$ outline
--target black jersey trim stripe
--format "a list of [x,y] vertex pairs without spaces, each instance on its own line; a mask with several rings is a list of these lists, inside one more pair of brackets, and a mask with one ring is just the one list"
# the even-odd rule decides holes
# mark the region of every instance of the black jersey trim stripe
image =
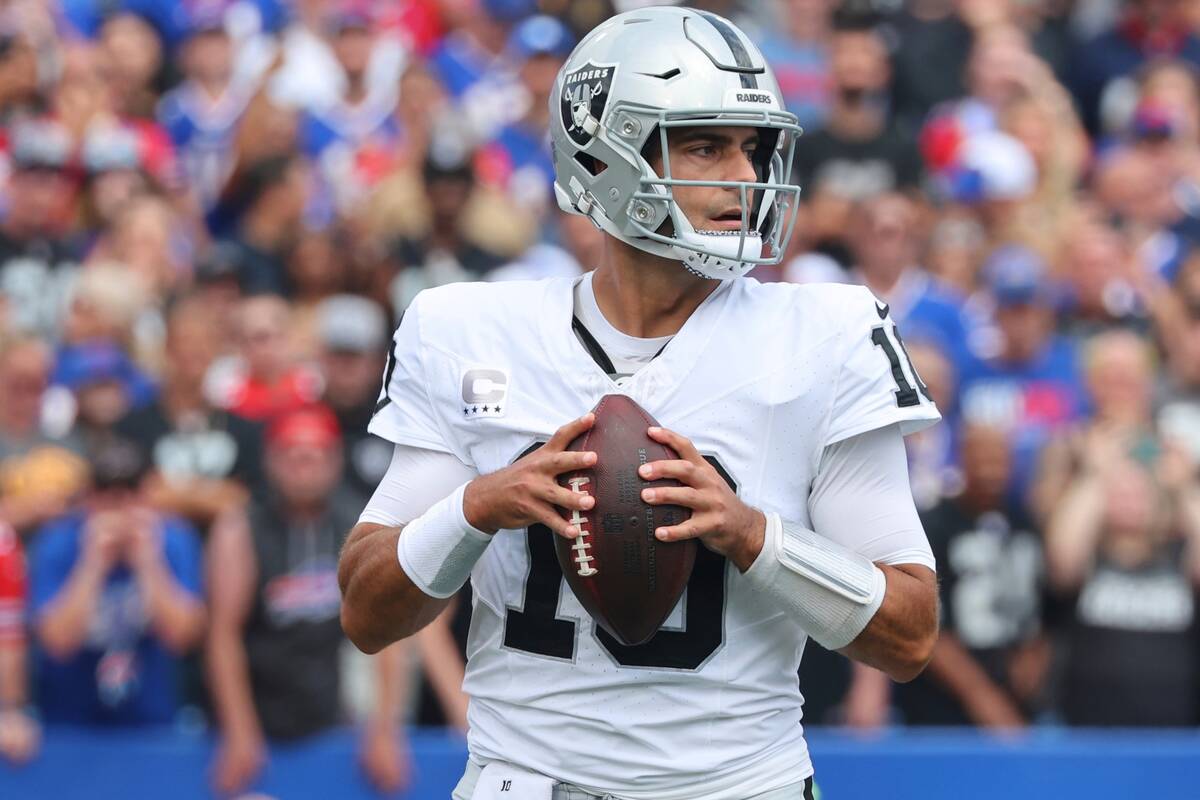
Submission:
[[372,414],[373,417],[379,413],[390,401],[389,390],[396,366],[398,358],[397,348],[398,344],[395,338],[393,338],[391,347],[387,355],[387,363],[383,380],[382,390],[383,394],[377,403]]
[[[725,20],[707,12],[698,12],[700,16],[716,28],[729,47],[733,58],[738,67],[746,70],[753,69],[753,62],[738,34]],[[759,88],[755,73],[742,71],[740,77],[742,88],[753,89]]]
[[611,377],[616,374],[615,366],[596,339],[586,328],[577,316],[572,316],[572,328],[588,353],[602,370]]

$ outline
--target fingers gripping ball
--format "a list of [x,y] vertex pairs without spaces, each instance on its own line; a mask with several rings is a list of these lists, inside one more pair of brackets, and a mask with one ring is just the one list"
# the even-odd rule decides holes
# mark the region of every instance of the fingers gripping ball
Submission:
[[664,543],[654,537],[656,528],[680,524],[690,516],[691,510],[674,505],[650,505],[641,500],[641,491],[648,487],[681,485],[675,480],[644,481],[636,471],[645,462],[679,458],[670,447],[650,439],[646,430],[659,424],[634,401],[623,395],[605,395],[594,409],[595,425],[568,445],[568,451],[596,451],[598,463],[592,468],[561,474],[559,483],[574,492],[591,494],[596,502],[590,510],[560,510],[565,519],[580,530],[575,540],[555,536],[558,559],[568,583],[583,607],[607,631],[627,646],[649,641],[675,607],[689,579],[695,561],[697,542],[692,540]]

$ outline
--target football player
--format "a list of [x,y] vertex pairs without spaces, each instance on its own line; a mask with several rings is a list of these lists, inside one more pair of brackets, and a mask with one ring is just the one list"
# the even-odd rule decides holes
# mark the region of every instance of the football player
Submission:
[[[560,72],[551,105],[557,198],[564,210],[587,216],[606,233],[603,257],[590,275],[529,282],[451,285],[423,292],[409,306],[397,333],[372,431],[396,444],[392,465],[348,539],[340,563],[344,629],[359,647],[371,653],[428,625],[470,576],[475,596],[464,687],[469,696],[469,762],[454,799],[622,797],[631,800],[795,800],[812,797],[812,768],[803,735],[797,668],[808,638],[905,681],[924,668],[938,633],[934,562],[911,497],[902,437],[939,419],[885,306],[860,286],[762,284],[743,275],[756,265],[776,263],[785,249],[799,189],[786,183],[798,128],[756,46],[730,22],[709,13],[661,6],[614,16],[581,41]],[[595,454],[565,450],[594,420],[587,410],[611,392],[627,393],[664,425],[648,432],[680,456],[642,466],[643,479],[677,478],[683,486],[643,490],[645,501],[689,506],[690,520],[655,532],[663,542],[695,537],[702,542],[686,592],[664,627],[643,645],[625,646],[596,626],[564,584],[551,537],[576,535],[558,509],[589,509],[593,500],[558,486],[556,475],[595,464]]]

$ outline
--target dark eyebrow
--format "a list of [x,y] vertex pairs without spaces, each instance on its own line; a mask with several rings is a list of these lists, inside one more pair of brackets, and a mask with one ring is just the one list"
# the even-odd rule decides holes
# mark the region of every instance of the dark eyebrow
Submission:
[[[730,135],[709,130],[691,130],[681,133],[676,143],[682,145],[703,142],[719,146],[728,146],[733,143],[733,139]],[[760,137],[756,133],[746,139],[743,145],[757,147]]]
[[719,145],[727,145],[733,140],[730,136],[723,134],[705,130],[690,130],[682,133],[678,140],[678,144],[688,144],[698,142],[704,142]]

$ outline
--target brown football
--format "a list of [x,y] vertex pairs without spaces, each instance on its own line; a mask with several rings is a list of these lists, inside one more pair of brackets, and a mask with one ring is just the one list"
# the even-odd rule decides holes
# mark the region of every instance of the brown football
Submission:
[[560,565],[568,583],[580,603],[603,628],[625,645],[636,645],[651,639],[676,605],[690,577],[698,548],[695,540],[662,543],[653,536],[658,527],[675,525],[689,518],[691,509],[670,505],[649,505],[641,499],[642,488],[679,485],[675,480],[646,481],[636,473],[641,463],[679,458],[672,449],[651,439],[646,429],[659,424],[633,400],[623,395],[605,395],[594,409],[596,417],[593,427],[568,445],[568,450],[597,452],[595,467],[558,476],[562,486],[594,496],[596,504],[586,512],[562,510],[564,518],[580,527],[581,535],[573,541],[555,536],[555,545]]

